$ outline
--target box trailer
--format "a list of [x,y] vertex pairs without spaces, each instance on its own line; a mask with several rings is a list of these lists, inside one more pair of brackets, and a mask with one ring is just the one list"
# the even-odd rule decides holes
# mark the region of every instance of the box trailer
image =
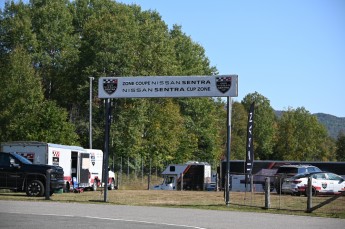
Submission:
[[[89,155],[91,163],[90,170],[90,178],[91,182],[94,181],[92,189],[95,190],[99,186],[101,186],[104,180],[103,177],[103,151],[98,149],[86,149],[86,151]],[[108,170],[108,189],[113,190],[118,188],[117,181],[115,178],[115,175],[113,171]]]
[[206,190],[207,186],[211,183],[211,167],[208,163],[202,162],[188,162],[185,164],[174,164],[168,165],[168,167],[162,172],[163,180],[162,184],[154,186],[154,190]]
[[[70,191],[76,188],[87,188],[96,190],[99,185],[102,184],[102,163],[103,153],[93,151],[94,158],[92,158],[90,151],[78,146],[72,146],[49,143],[32,141],[16,141],[14,142],[5,142],[1,143],[1,151],[6,152],[14,152],[25,157],[35,164],[44,164],[61,166],[64,171],[64,187],[65,191]],[[100,176],[95,174],[100,172]],[[95,176],[91,176],[93,172]]]

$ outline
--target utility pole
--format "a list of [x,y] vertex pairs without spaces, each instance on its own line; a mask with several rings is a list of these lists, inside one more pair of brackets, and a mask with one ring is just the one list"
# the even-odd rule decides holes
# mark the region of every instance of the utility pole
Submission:
[[89,107],[89,148],[92,149],[92,83],[94,79],[94,77],[89,77],[89,86],[90,90]]

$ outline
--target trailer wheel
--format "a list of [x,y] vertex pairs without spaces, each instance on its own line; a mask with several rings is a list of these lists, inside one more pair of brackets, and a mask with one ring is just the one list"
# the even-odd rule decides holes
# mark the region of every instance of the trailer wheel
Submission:
[[27,186],[26,189],[26,194],[29,196],[37,196],[35,197],[43,196],[44,194],[44,186],[42,182],[38,180],[31,180],[33,181],[29,181]]
[[70,183],[68,182],[66,182],[66,192],[69,193],[70,191]]
[[109,190],[114,190],[115,188],[115,182],[112,178],[112,181],[109,187]]

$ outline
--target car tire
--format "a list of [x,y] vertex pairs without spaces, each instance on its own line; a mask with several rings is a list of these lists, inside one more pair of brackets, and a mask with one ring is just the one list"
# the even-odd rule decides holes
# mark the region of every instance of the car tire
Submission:
[[317,196],[317,192],[315,188],[313,186],[312,191],[312,196]]
[[32,196],[39,197],[44,195],[44,190],[45,192],[44,186],[42,182],[38,180],[31,180],[33,181],[29,181],[26,188],[26,193],[28,196]]
[[[313,186],[312,188],[312,196],[317,196],[318,192],[317,191]],[[308,190],[307,189],[304,193],[304,197],[305,195],[307,198],[308,194]]]

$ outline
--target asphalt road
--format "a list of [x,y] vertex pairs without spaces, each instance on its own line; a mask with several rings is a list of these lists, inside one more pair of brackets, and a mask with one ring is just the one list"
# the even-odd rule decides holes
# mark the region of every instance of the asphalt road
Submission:
[[345,219],[340,219],[326,218],[259,213],[188,209],[135,206],[112,205],[106,204],[89,204],[46,202],[12,201],[6,201],[0,200],[0,228],[24,228],[28,229],[47,228],[85,228],[122,228],[127,229],[164,228],[168,229],[189,228],[213,228],[217,229],[228,228],[267,228],[292,229],[296,228],[311,229],[334,229],[332,228],[341,229],[345,228]]

